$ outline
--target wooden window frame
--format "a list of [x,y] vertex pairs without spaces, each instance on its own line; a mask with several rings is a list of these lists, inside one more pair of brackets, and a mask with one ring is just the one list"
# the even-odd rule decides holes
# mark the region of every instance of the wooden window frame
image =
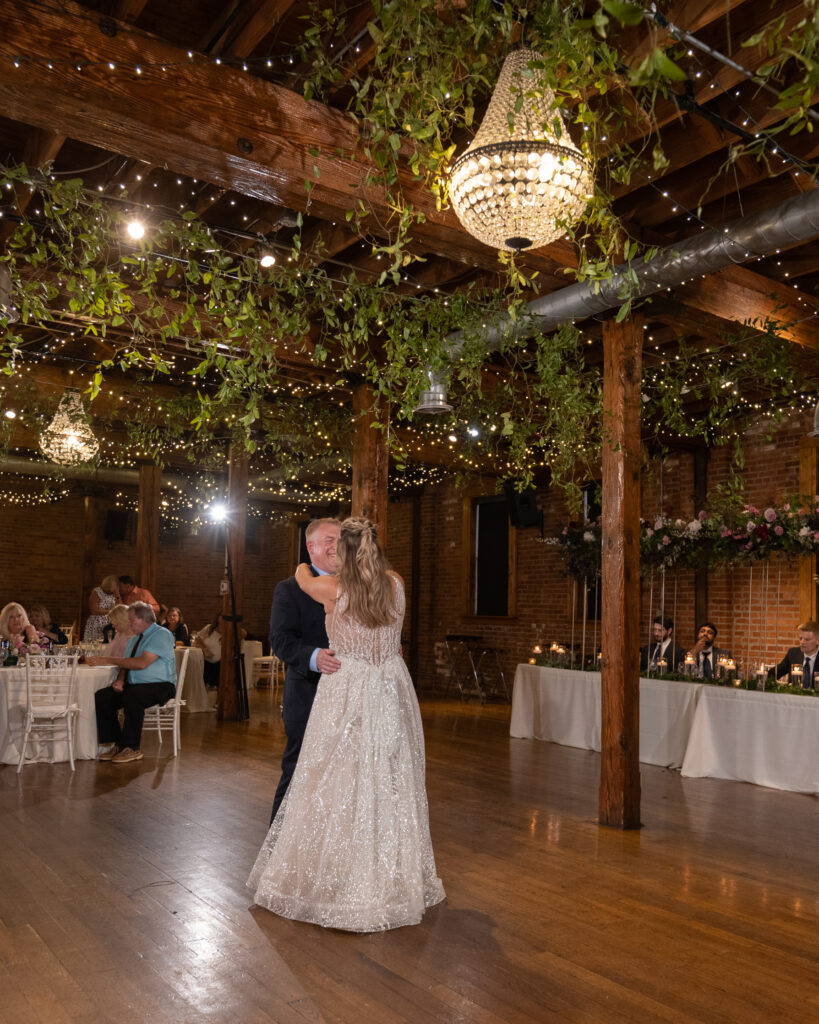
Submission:
[[476,603],[475,580],[475,567],[476,519],[474,511],[480,499],[499,498],[494,489],[474,488],[464,495],[462,503],[462,617],[485,623],[504,623],[516,618],[516,570],[517,530],[512,524],[507,515],[508,528],[507,539],[508,548],[507,595],[507,615],[480,615],[474,610]]

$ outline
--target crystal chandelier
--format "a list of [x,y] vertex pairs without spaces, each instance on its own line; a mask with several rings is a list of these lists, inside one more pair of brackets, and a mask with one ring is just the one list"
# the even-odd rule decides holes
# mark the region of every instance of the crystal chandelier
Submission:
[[472,235],[495,248],[518,252],[543,246],[561,236],[582,213],[593,189],[589,164],[572,141],[554,104],[554,94],[550,88],[540,85],[527,66],[544,58],[533,50],[521,49],[507,55],[485,117],[474,139],[452,167],[449,192],[452,205],[464,228]]
[[56,412],[50,423],[43,431],[40,437],[40,449],[48,458],[61,465],[72,466],[87,462],[94,458],[99,449],[99,444],[89,425],[79,390],[75,388],[66,388],[63,394]]

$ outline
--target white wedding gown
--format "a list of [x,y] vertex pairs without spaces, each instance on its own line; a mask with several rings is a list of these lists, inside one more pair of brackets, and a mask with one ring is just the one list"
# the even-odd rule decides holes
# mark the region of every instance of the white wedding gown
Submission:
[[247,883],[255,892],[255,903],[285,917],[355,932],[371,932],[419,923],[425,909],[444,900],[445,892],[436,871],[429,830],[423,733],[417,700],[408,670],[398,651],[406,599],[401,581],[395,580],[398,617],[394,624],[374,629],[363,627],[344,614],[343,596],[327,622],[330,645],[343,665],[336,673],[321,676],[295,773],[283,802],[263,844]]

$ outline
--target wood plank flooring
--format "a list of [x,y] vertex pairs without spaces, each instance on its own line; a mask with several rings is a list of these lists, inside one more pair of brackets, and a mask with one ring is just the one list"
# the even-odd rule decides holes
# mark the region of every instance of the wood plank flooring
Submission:
[[420,926],[376,935],[351,935],[284,920],[253,906],[244,882],[266,830],[284,735],[273,697],[255,692],[251,723],[218,725],[213,714],[183,716],[183,750],[175,761],[146,737],[144,761],[122,766],[79,761],[73,776],[67,764],[0,768],[0,1022],[90,1024],[107,1021],[370,1024],[525,1024],[548,1021],[618,1024],[626,1021],[718,1024],[819,1021],[819,803],[811,797],[716,780],[686,780],[673,772],[642,765],[642,831],[618,832],[596,824],[599,755],[535,741],[509,740],[508,708],[423,698],[432,835],[448,901],[428,913]]

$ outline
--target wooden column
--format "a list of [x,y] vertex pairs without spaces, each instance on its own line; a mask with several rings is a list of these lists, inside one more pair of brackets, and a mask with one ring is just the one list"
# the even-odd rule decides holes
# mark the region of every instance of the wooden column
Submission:
[[[232,606],[235,601],[236,627],[240,638],[243,625],[244,590],[244,560],[246,536],[248,467],[248,456],[246,451],[231,444],[229,456],[229,471],[227,505],[226,542],[229,550],[233,581],[233,602],[229,591],[222,597],[222,616],[233,616]],[[234,658],[235,648],[233,622],[222,620],[222,648],[217,706],[218,720],[235,720],[245,718],[237,697],[237,683]]]
[[352,515],[368,517],[377,528],[381,548],[386,550],[387,532],[388,476],[388,456],[384,431],[376,426],[378,409],[377,402],[371,387],[363,382],[354,389],[353,404],[355,418],[355,429],[353,454]]
[[639,717],[639,609],[640,427],[642,324],[637,317],[620,324],[608,320],[603,327],[604,360],[602,482],[602,632],[603,637],[602,686],[601,773],[599,796],[599,823],[625,829],[640,828]]
[[86,493],[83,504],[84,512],[83,535],[82,578],[81,591],[79,597],[79,607],[76,617],[78,637],[82,637],[84,621],[89,616],[88,605],[89,596],[99,582],[96,576],[96,548],[98,521],[98,512],[96,496]]
[[137,533],[137,585],[146,588],[159,601],[157,593],[158,580],[159,512],[161,497],[161,468],[152,463],[141,463],[139,468],[138,522]]
[[[816,620],[817,610],[817,587],[815,581],[817,566],[817,560],[815,555],[800,557],[800,580],[799,584],[800,606],[800,622]],[[817,493],[817,456],[819,452],[819,442],[816,438],[804,437],[800,439],[799,456],[799,492],[813,499]]]

